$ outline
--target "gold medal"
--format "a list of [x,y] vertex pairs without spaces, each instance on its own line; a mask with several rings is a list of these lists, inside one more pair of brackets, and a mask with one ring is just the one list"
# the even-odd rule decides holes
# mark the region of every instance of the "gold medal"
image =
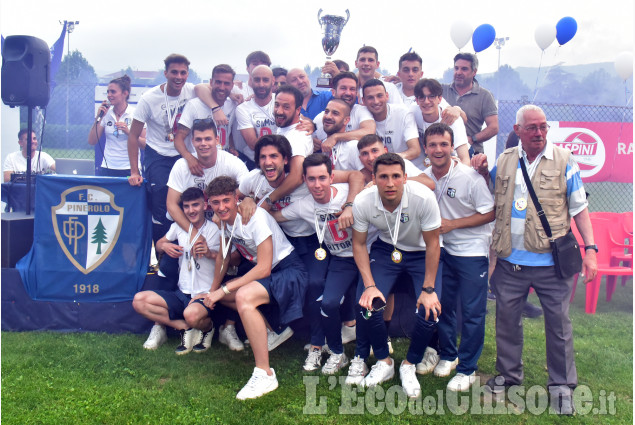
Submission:
[[327,255],[326,250],[321,247],[315,250],[315,258],[320,261],[324,260],[325,259]]
[[391,256],[392,261],[395,263],[400,263],[402,260],[402,253],[398,250],[395,248],[392,253]]
[[526,199],[521,197],[522,198],[518,198],[515,202],[515,206],[516,210],[520,211],[524,211],[527,207],[527,201]]

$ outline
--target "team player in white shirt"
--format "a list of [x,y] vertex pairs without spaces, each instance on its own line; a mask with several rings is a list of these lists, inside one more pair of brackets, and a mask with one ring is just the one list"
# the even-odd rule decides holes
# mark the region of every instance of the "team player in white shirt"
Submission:
[[[213,308],[219,302],[238,311],[254,353],[255,367],[252,376],[236,397],[241,400],[256,398],[276,389],[278,385],[275,372],[269,364],[267,323],[265,317],[272,329],[277,329],[301,317],[307,281],[307,274],[301,261],[275,221],[265,210],[258,208],[248,224],[243,224],[237,209],[238,198],[237,194],[238,184],[232,177],[221,176],[214,179],[206,189],[206,193],[214,211],[221,221],[221,261],[216,262],[214,278],[210,292],[205,298],[204,304],[209,308]],[[230,245],[235,247],[243,257],[254,265],[246,274],[221,285],[228,266]],[[260,311],[259,307],[266,305],[264,316]]]
[[213,118],[214,114],[217,110],[222,110],[227,122],[223,123],[214,121],[218,138],[219,150],[229,151],[233,144],[231,131],[235,120],[235,110],[238,104],[229,97],[232,89],[235,72],[229,65],[221,64],[214,67],[209,85],[213,101],[220,106],[209,107],[199,98],[193,99],[187,103],[179,120],[177,132],[175,138],[175,145],[180,154],[187,162],[192,174],[203,176],[203,166],[191,152],[186,149],[186,145],[191,145],[191,133],[193,121],[197,119]]
[[[415,118],[419,134],[419,139],[423,148],[423,135],[428,127],[434,123],[442,122],[442,116],[443,110],[442,101],[443,88],[437,80],[431,79],[421,79],[416,84],[414,90],[416,100],[416,104],[411,106],[411,110]],[[465,126],[462,119],[458,119],[449,125],[452,129],[455,136],[454,149],[460,161],[466,165],[470,166],[469,147]],[[424,160],[425,152],[415,161],[420,164],[420,168],[424,168],[430,165]]]
[[389,96],[384,83],[377,79],[371,79],[365,83],[363,87],[364,103],[371,113],[376,123],[376,132],[382,139],[389,152],[400,154],[404,158],[413,161],[420,156],[421,151],[418,139],[418,133],[414,117],[410,108],[402,104],[394,105],[388,104]]
[[333,79],[333,98],[345,101],[351,108],[350,114],[350,119],[346,126],[346,135],[339,133],[328,135],[324,132],[323,125],[323,120],[324,112],[317,115],[314,120],[316,128],[314,135],[314,141],[315,151],[322,151],[326,153],[338,142],[344,140],[358,140],[365,135],[375,133],[376,126],[373,117],[366,107],[357,104],[358,82],[357,76],[354,73],[345,71],[337,74]]
[[347,140],[346,136],[350,133],[346,132],[347,125],[350,121],[350,105],[342,99],[333,99],[328,103],[324,112],[323,121],[323,125],[324,131],[328,137],[336,135],[341,137],[330,149],[329,155],[334,169],[341,170],[361,170],[364,166],[360,163],[357,147],[357,141],[352,139]]
[[[424,136],[425,149],[432,165],[424,172],[433,179],[436,185],[435,193],[442,217],[441,232],[444,246],[441,254],[443,287],[441,302],[443,313],[439,318],[440,361],[433,371],[436,376],[448,376],[455,367],[458,373],[449,381],[447,388],[452,391],[467,391],[475,379],[475,373],[484,342],[487,286],[488,280],[488,256],[491,239],[491,222],[495,219],[494,202],[486,183],[474,169],[453,159],[453,130],[443,123],[436,123],[428,127]],[[461,342],[458,352],[456,344],[457,330],[456,316],[457,298],[461,300],[462,321]]]
[[251,85],[255,94],[251,100],[244,102],[237,107],[236,112],[237,128],[242,136],[242,142],[236,141],[236,149],[244,154],[251,163],[247,162],[248,169],[255,168],[253,149],[257,140],[264,135],[276,133],[277,128],[273,114],[274,100],[272,93],[274,82],[273,74],[270,68],[265,65],[259,65],[252,70],[250,77]]
[[415,52],[408,52],[401,56],[399,60],[399,70],[397,73],[400,82],[396,84],[404,104],[408,107],[416,102],[414,90],[415,85],[423,76],[422,61],[422,57]]
[[[166,290],[142,291],[136,294],[132,303],[133,307],[137,312],[155,323],[147,340],[143,345],[145,349],[154,350],[167,341],[165,326],[171,326],[181,332],[181,343],[176,350],[176,354],[186,354],[193,350],[203,352],[210,346],[213,328],[207,314],[211,314],[211,310],[199,310],[197,323],[203,321],[206,326],[202,333],[185,320],[186,310],[196,310],[190,302],[199,295],[204,295],[209,292],[213,276],[215,258],[219,250],[220,242],[218,227],[206,219],[204,211],[206,204],[202,189],[189,188],[181,194],[182,211],[188,221],[188,230],[184,230],[176,223],[172,224],[168,232],[157,242],[156,249],[178,260],[180,266],[178,288],[172,291]],[[187,316],[195,317],[188,312]]]
[[[176,222],[184,229],[188,226],[186,218],[179,207],[179,199],[182,192],[189,187],[197,187],[203,190],[215,177],[223,175],[230,176],[239,181],[249,172],[243,162],[233,155],[225,151],[218,149],[218,138],[215,125],[212,118],[194,120],[192,127],[192,143],[195,149],[197,162],[202,165],[203,175],[199,176],[192,174],[186,159],[182,158],[176,162],[170,173],[168,181],[167,207],[172,220]],[[212,213],[211,208],[208,208],[208,218],[211,219]]]
[[[346,205],[349,189],[347,184],[333,184],[333,172],[330,159],[322,154],[316,153],[307,157],[303,164],[303,177],[310,194],[284,209],[273,213],[274,218],[281,223],[291,220],[301,220],[314,228],[320,245],[313,254],[317,260],[328,264],[328,272],[322,286],[322,290],[317,300],[320,309],[310,309],[309,320],[317,325],[312,331],[322,339],[319,346],[312,334],[312,345],[303,368],[306,372],[321,368],[322,347],[326,338],[331,354],[321,372],[325,374],[333,374],[349,363],[343,351],[342,341],[340,307],[346,293],[350,297],[349,289],[355,285],[359,277],[358,270],[352,257],[352,232],[350,227],[345,228],[339,227],[338,216]],[[331,254],[328,258],[326,249]]]
[[[417,317],[407,357],[401,364],[400,373],[403,389],[409,397],[419,397],[421,388],[415,374],[416,364],[422,360],[426,348],[434,332],[441,307],[437,294],[441,292],[440,283],[436,278],[440,251],[439,229],[441,225],[439,209],[432,191],[423,185],[406,180],[405,169],[402,157],[393,153],[386,153],[375,160],[373,176],[375,185],[361,192],[354,201],[353,249],[354,257],[361,276],[357,291],[360,307],[366,312],[358,314],[357,330],[363,341],[370,341],[377,359],[369,374],[364,359],[368,357],[370,349],[366,343],[361,344],[359,336],[354,358],[349,369],[346,383],[373,387],[392,378],[394,374],[394,361],[388,354],[387,331],[380,311],[400,272],[408,272],[412,278],[417,299]],[[379,239],[372,244],[370,255],[366,248],[368,232],[371,225],[380,230]]]
[[[180,156],[174,144],[174,140],[177,127],[178,119],[187,101],[194,97],[194,85],[187,82],[189,70],[189,62],[185,56],[173,54],[164,59],[166,82],[147,91],[140,100],[135,111],[128,138],[128,153],[131,171],[129,179],[129,183],[134,186],[140,186],[145,178],[147,182],[153,223],[153,238],[155,242],[166,233],[170,226],[170,222],[166,217],[167,180],[171,169]],[[147,128],[146,137],[146,144],[143,168],[145,173],[143,179],[138,168],[139,140],[145,124]]]

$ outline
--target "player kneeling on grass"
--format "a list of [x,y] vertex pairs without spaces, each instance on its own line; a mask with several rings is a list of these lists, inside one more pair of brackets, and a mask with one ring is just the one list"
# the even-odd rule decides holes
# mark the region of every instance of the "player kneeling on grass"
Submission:
[[[181,343],[176,350],[176,354],[186,354],[193,350],[197,352],[206,351],[210,344],[213,333],[213,326],[206,309],[196,297],[209,292],[214,272],[214,263],[219,247],[219,228],[205,218],[205,199],[202,189],[192,187],[185,190],[180,197],[183,211],[190,223],[188,232],[184,231],[176,222],[172,224],[167,234],[158,241],[156,247],[157,251],[179,259],[179,273],[178,288],[172,291],[168,290],[144,291],[137,293],[133,300],[133,308],[141,315],[155,322],[149,337],[143,346],[147,349],[155,350],[167,340],[165,325],[181,331]],[[199,330],[191,326],[193,322],[198,324]],[[186,322],[185,317],[191,319]]]
[[[294,320],[302,317],[302,310],[308,277],[303,264],[273,218],[265,210],[258,208],[248,224],[244,225],[237,209],[238,199],[237,193],[238,183],[231,177],[221,176],[214,179],[206,188],[209,203],[221,222],[222,261],[216,263],[214,278],[210,292],[204,299],[205,306],[213,309],[219,302],[238,311],[254,354],[255,366],[252,376],[236,397],[241,400],[256,398],[274,390],[279,386],[274,370],[269,365],[269,353],[267,341],[267,321],[273,329],[280,328]],[[228,267],[229,259],[227,255],[230,245],[234,246],[244,258],[250,261],[255,266],[244,275],[229,281],[224,285],[220,285]]]

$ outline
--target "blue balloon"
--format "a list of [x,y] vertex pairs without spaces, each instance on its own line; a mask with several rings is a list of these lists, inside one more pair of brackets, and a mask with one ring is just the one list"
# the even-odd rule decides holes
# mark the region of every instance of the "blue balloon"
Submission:
[[482,24],[475,29],[473,33],[472,40],[473,45],[474,49],[477,53],[486,49],[491,46],[495,39],[496,35],[495,29],[492,25],[488,24]]
[[571,17],[565,17],[558,21],[556,28],[557,32],[556,37],[558,42],[561,46],[565,44],[572,39],[575,35],[577,31],[577,23],[575,19]]

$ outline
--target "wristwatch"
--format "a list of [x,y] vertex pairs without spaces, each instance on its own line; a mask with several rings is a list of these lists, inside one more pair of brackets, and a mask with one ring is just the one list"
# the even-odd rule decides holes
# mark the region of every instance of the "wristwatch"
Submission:
[[424,293],[430,294],[434,293],[434,287],[423,287],[422,289]]
[[475,133],[472,137],[472,142],[474,143],[478,143],[478,140]]
[[599,250],[597,245],[593,244],[594,245],[586,245],[585,247],[585,251],[591,249],[596,251],[596,254]]

